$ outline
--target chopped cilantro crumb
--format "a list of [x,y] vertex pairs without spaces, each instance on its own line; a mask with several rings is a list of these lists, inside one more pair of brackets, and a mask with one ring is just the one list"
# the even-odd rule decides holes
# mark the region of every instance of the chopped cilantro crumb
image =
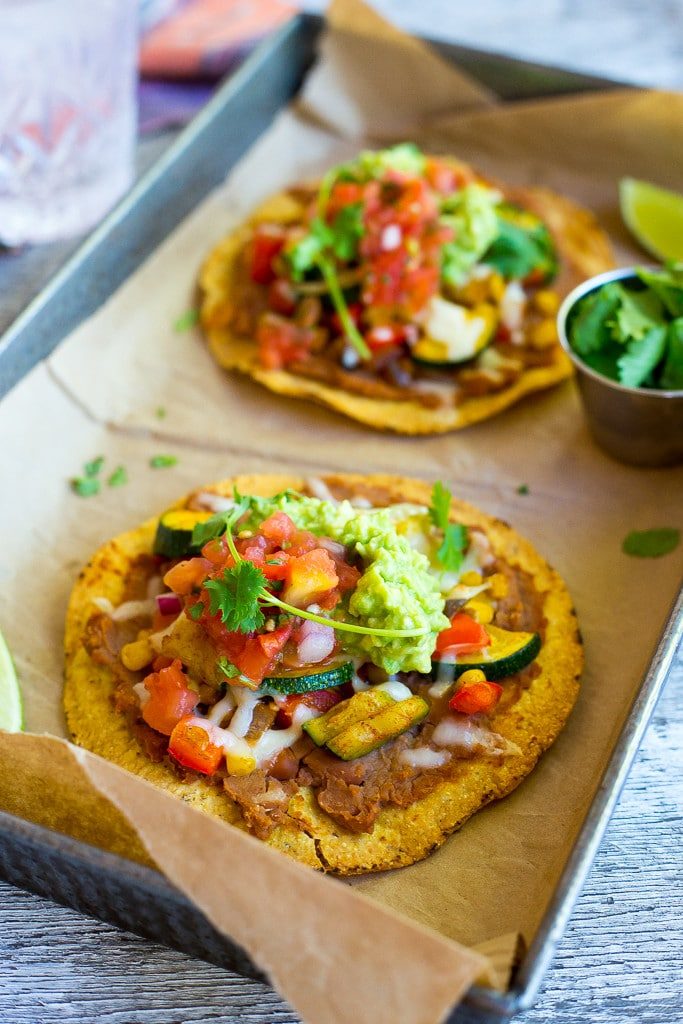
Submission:
[[177,456],[169,455],[160,454],[162,455],[157,455],[150,458],[149,463],[150,467],[155,469],[162,468],[168,468],[176,465],[178,461]]
[[240,673],[239,669],[226,658],[228,657],[220,657],[217,662],[217,668],[228,678],[233,678],[241,674]]
[[520,495],[528,495],[530,492],[529,486],[526,484],[522,484],[517,487],[517,493]]
[[119,465],[112,473],[109,477],[107,482],[110,487],[116,487],[124,485],[128,482],[128,476],[126,468],[122,465]]
[[91,478],[99,475],[105,461],[104,456],[97,456],[96,458],[84,464],[84,472],[86,476]]
[[632,531],[627,535],[622,544],[622,551],[630,556],[651,558],[660,557],[669,553],[677,547],[680,541],[680,530],[672,528],[660,528],[641,531]]
[[196,309],[188,309],[178,317],[173,326],[176,332],[181,333],[186,332],[197,324],[199,317],[199,311]]
[[155,414],[158,419],[162,419],[166,417],[167,411],[164,406],[160,406],[155,409]]
[[204,605],[200,602],[198,602],[191,606],[190,606],[187,612],[190,618],[196,621],[200,618],[204,610]]
[[74,493],[81,497],[87,497],[95,495],[99,493],[101,488],[101,483],[96,477],[92,476],[84,476],[86,477],[74,478],[70,481],[71,488]]

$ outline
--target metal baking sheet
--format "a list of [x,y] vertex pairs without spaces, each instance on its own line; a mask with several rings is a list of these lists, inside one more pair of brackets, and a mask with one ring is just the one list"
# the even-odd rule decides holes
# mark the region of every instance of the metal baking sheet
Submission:
[[[145,176],[12,325],[0,341],[0,397],[84,319],[95,311],[226,174],[293,96],[312,61],[323,21],[314,15],[299,15],[262,44]],[[161,875],[149,869],[0,812],[0,875],[14,884],[245,975],[263,980],[263,975],[240,948],[216,931],[196,907]],[[468,1019],[483,1024],[502,1020],[532,1005],[597,850],[683,634],[683,593],[676,602],[570,857],[535,938],[516,971],[509,992],[502,994],[474,986],[467,995]],[[529,98],[613,88],[615,82],[443,43],[433,43],[437,50],[505,99]]]

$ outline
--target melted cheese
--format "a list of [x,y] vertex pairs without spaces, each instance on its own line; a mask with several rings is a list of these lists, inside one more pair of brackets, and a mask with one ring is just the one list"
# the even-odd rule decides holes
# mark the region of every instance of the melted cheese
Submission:
[[373,691],[382,691],[386,692],[397,702],[408,699],[413,696],[412,691],[404,684],[396,680],[390,680],[386,682],[372,687]]
[[431,769],[440,767],[447,763],[452,757],[450,751],[444,750],[436,751],[426,746],[403,750],[399,756],[400,760],[409,766],[415,768],[420,768]]
[[244,687],[233,686],[229,688],[237,707],[230,724],[230,730],[235,736],[242,738],[246,736],[252,721],[254,709],[260,698],[259,694]]
[[503,756],[522,753],[517,745],[491,730],[489,726],[483,724],[462,716],[448,715],[436,727],[432,736],[432,742],[439,746],[447,747],[469,752],[481,752],[494,756]]

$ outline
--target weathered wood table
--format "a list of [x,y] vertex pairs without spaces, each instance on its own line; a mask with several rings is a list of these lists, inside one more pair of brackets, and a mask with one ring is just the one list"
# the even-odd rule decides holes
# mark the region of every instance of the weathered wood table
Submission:
[[[683,654],[680,650],[654,717],[602,846],[535,1008],[515,1019],[521,1024],[631,1024],[678,1024],[683,1018]],[[172,1024],[202,1022],[295,1024],[297,1018],[271,989],[85,917],[0,883],[0,1021],[6,1024]],[[382,0],[380,6],[409,28],[475,46],[655,86],[683,89],[683,1],[653,0],[649,5],[581,0],[543,5],[522,0],[510,5],[498,0],[480,0],[470,7],[447,0],[425,0],[419,5],[399,0]],[[0,332],[74,248],[66,242],[23,254],[0,254]],[[167,138],[144,142],[139,153],[144,167],[167,145]]]

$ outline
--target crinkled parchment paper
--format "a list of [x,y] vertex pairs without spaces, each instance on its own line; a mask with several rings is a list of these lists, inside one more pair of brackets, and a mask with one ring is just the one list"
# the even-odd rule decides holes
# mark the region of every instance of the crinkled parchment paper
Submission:
[[[315,406],[273,395],[241,377],[228,377],[215,366],[196,332],[174,333],[172,323],[194,300],[194,280],[203,255],[264,196],[293,180],[312,175],[371,140],[413,138],[436,151],[453,152],[506,180],[547,184],[589,205],[612,235],[621,262],[637,258],[619,225],[615,182],[624,173],[678,187],[683,144],[683,97],[634,90],[505,106],[353,0],[335,2],[321,60],[309,75],[298,103],[283,113],[216,192],[210,195],[127,283],[0,404],[1,468],[0,623],[17,660],[26,698],[27,726],[36,735],[0,736],[0,807],[144,862],[154,863],[257,961],[305,1020],[436,1023],[491,963],[465,947],[480,946],[502,970],[489,981],[503,985],[517,934],[531,941],[552,893],[655,645],[681,575],[681,551],[656,561],[630,559],[621,553],[621,539],[631,529],[681,524],[683,470],[637,470],[616,463],[596,448],[587,434],[573,383],[532,397],[503,415],[450,437],[408,439],[380,435]],[[284,468],[315,472],[327,469],[384,470],[448,481],[456,493],[514,524],[562,572],[574,596],[586,644],[587,667],[581,696],[567,728],[533,774],[506,800],[481,812],[426,862],[346,884],[311,872],[99,759],[66,745],[61,708],[62,627],[67,598],[78,569],[101,542],[160,510],[189,488],[238,472]],[[110,471],[121,462],[129,469],[130,484],[82,501],[65,484],[87,458],[103,453]],[[159,451],[179,455],[178,466],[152,472],[147,460]]]

